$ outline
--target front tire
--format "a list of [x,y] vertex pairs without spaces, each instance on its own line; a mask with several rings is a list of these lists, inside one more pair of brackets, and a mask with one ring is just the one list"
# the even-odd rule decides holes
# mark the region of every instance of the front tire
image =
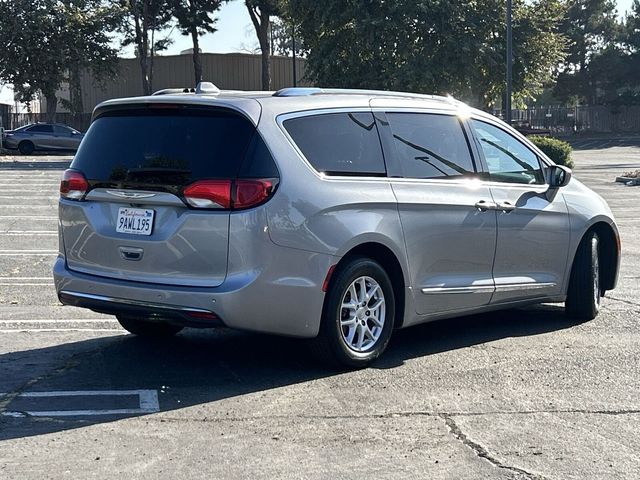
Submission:
[[335,272],[331,280],[324,305],[319,336],[315,341],[316,351],[324,361],[334,366],[352,368],[364,368],[382,354],[388,345],[393,330],[395,314],[395,299],[392,284],[386,271],[376,262],[368,258],[356,257],[346,263]]
[[589,232],[581,241],[573,263],[565,306],[565,311],[569,317],[581,320],[592,320],[598,315],[603,293],[600,284],[600,275],[599,236],[594,232]]
[[143,337],[167,337],[175,335],[181,331],[184,328],[161,321],[151,321],[125,316],[118,315],[116,318],[122,327],[129,332],[135,335]]

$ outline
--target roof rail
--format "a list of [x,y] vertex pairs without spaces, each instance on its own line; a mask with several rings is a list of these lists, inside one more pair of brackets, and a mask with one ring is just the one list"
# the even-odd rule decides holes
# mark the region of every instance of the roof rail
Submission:
[[195,88],[172,88],[164,89],[157,91],[152,94],[153,96],[160,95],[186,94],[190,93],[201,94],[211,94],[216,95],[220,93],[219,88],[210,82],[199,82]]
[[283,88],[277,91],[272,95],[275,97],[286,97],[305,96],[321,94],[325,92],[323,89],[315,87],[286,87],[288,88]]
[[174,94],[191,93],[195,93],[195,89],[191,88],[168,88],[166,89],[158,90],[152,94],[153,96],[160,95],[170,95]]
[[328,94],[341,95],[365,95],[391,97],[416,98],[432,100],[444,102],[451,104],[459,104],[463,103],[450,96],[431,95],[407,92],[359,89],[347,89],[308,87],[289,87],[276,91],[273,96],[280,97],[306,96]]

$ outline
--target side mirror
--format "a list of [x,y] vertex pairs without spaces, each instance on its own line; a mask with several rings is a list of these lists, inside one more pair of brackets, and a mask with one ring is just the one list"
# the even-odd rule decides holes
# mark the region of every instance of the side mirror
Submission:
[[567,167],[560,165],[554,165],[547,168],[547,180],[550,188],[558,188],[566,186],[570,182],[572,175],[572,171]]

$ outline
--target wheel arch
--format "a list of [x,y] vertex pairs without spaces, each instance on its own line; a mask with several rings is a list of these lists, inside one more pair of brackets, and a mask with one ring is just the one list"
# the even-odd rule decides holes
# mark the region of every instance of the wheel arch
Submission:
[[402,327],[405,312],[406,296],[405,288],[406,284],[406,276],[402,266],[398,257],[391,248],[381,243],[373,241],[369,241],[354,246],[344,254],[335,267],[337,269],[344,265],[352,259],[356,257],[364,257],[372,259],[381,265],[389,276],[392,284],[395,300],[395,309],[394,328],[398,328]]
[[587,228],[581,237],[579,242],[573,254],[570,271],[572,271],[577,253],[585,238],[589,233],[593,232],[597,234],[600,242],[600,246],[599,250],[601,263],[601,280],[602,289],[606,291],[615,289],[617,283],[621,251],[619,233],[615,225],[603,220],[597,220]]

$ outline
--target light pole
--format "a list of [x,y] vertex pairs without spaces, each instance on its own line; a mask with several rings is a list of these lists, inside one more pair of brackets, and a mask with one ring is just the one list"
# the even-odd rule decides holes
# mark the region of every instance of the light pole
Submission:
[[512,90],[512,64],[513,60],[512,47],[512,0],[506,0],[506,37],[507,42],[506,49],[506,83],[505,106],[505,120],[507,124],[511,124],[512,114],[511,110]]

